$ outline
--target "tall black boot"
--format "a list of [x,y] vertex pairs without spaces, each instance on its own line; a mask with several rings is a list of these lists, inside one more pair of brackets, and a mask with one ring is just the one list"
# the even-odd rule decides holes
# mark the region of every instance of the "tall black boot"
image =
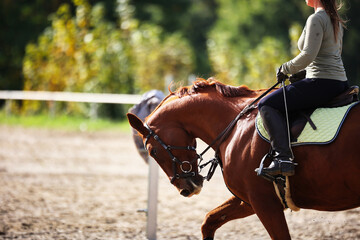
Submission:
[[271,107],[267,106],[262,106],[260,110],[260,114],[262,118],[265,128],[270,138],[270,142],[272,149],[274,153],[272,161],[268,168],[263,168],[263,173],[273,176],[280,175],[287,176],[291,176],[295,174],[295,166],[293,162],[293,155],[288,137],[286,122],[284,116],[277,110]]

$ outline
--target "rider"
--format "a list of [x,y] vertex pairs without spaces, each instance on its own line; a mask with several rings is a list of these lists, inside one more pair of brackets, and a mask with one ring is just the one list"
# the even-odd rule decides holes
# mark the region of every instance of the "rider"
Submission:
[[[294,74],[306,70],[306,76],[302,79],[286,86],[286,94],[287,108],[290,113],[299,110],[318,107],[327,102],[344,91],[349,87],[345,71],[341,57],[342,48],[343,28],[346,22],[338,15],[338,9],[337,0],[306,0],[307,5],[314,8],[315,13],[308,17],[305,27],[298,41],[298,47],[301,52],[293,59],[283,64],[279,69],[277,76],[277,80],[281,82],[285,80],[288,74]],[[284,102],[283,89],[281,88],[268,95],[260,101],[258,105],[259,111],[264,123],[264,126],[270,137],[270,142],[273,152],[273,160],[269,166],[263,169],[263,173],[273,176],[279,175],[290,176],[294,175],[295,171],[295,167],[293,161],[293,154],[290,145],[285,116],[285,106]]]

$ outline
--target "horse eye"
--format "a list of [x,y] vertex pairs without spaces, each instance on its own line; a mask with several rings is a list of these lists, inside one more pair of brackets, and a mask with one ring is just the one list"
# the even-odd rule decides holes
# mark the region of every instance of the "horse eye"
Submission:
[[154,157],[155,157],[157,153],[156,149],[153,149],[150,151],[150,155]]

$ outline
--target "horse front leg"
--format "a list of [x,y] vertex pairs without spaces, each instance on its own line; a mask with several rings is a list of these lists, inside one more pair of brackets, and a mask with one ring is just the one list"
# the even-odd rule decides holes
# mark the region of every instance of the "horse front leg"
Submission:
[[289,231],[284,213],[283,207],[276,195],[277,194],[270,194],[264,192],[260,194],[260,193],[255,194],[255,196],[251,198],[251,204],[256,214],[259,218],[262,223],[270,236],[271,240],[290,240],[291,238]]
[[235,219],[247,217],[248,216],[254,214],[252,207],[234,196],[232,197],[219,206],[207,213],[201,228],[203,240],[213,240],[214,238],[215,231],[220,227],[227,222]]

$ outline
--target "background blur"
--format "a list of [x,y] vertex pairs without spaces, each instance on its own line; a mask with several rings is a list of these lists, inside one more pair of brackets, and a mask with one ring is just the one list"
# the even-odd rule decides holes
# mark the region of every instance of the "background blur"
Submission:
[[[0,90],[62,91],[67,92],[142,94],[152,89],[165,90],[171,80],[175,81],[172,90],[181,85],[187,85],[195,76],[205,78],[212,76],[225,83],[235,85],[245,84],[252,88],[267,88],[275,84],[275,69],[297,54],[297,41],[307,18],[313,11],[303,0],[45,0],[0,0]],[[137,211],[147,207],[148,169],[132,142],[132,134],[125,115],[131,105],[40,101],[0,100],[0,215],[0,239],[114,239],[145,240],[146,214]],[[221,171],[216,172],[211,182],[206,182],[201,194],[189,199],[181,197],[175,188],[171,187],[167,176],[160,170],[159,183],[157,239],[189,240],[201,239],[200,227],[205,214],[231,196],[222,179]],[[335,239],[360,239],[358,208],[346,211],[322,213],[303,209],[300,213],[286,211],[286,216],[293,239]],[[344,0],[343,15],[348,21],[345,33],[343,57],[348,77],[352,84],[360,85],[360,17],[357,12],[360,7],[360,0]],[[268,239],[268,234],[255,215],[245,219],[233,221],[217,231],[216,236],[220,239]],[[199,143],[199,149],[206,148]]]
[[[189,76],[206,78],[212,76],[225,83],[235,85],[245,84],[252,88],[266,88],[272,85],[275,80],[275,69],[297,54],[297,42],[307,17],[314,11],[301,0],[101,0],[0,0],[0,90],[31,90],[112,93],[133,93],[140,94],[151,89],[164,89],[166,84],[164,79],[168,77],[174,80],[175,86],[187,85]],[[360,17],[357,11],[360,7],[360,0],[345,0],[341,13],[348,21],[344,39],[343,60],[351,84],[360,84]],[[34,101],[16,101],[11,107],[13,112],[21,114],[41,113],[47,109],[46,103]],[[124,116],[128,106],[109,104],[102,104],[98,110],[100,116],[116,119]],[[62,103],[57,105],[58,110],[72,115],[83,115],[88,112],[89,104]]]

